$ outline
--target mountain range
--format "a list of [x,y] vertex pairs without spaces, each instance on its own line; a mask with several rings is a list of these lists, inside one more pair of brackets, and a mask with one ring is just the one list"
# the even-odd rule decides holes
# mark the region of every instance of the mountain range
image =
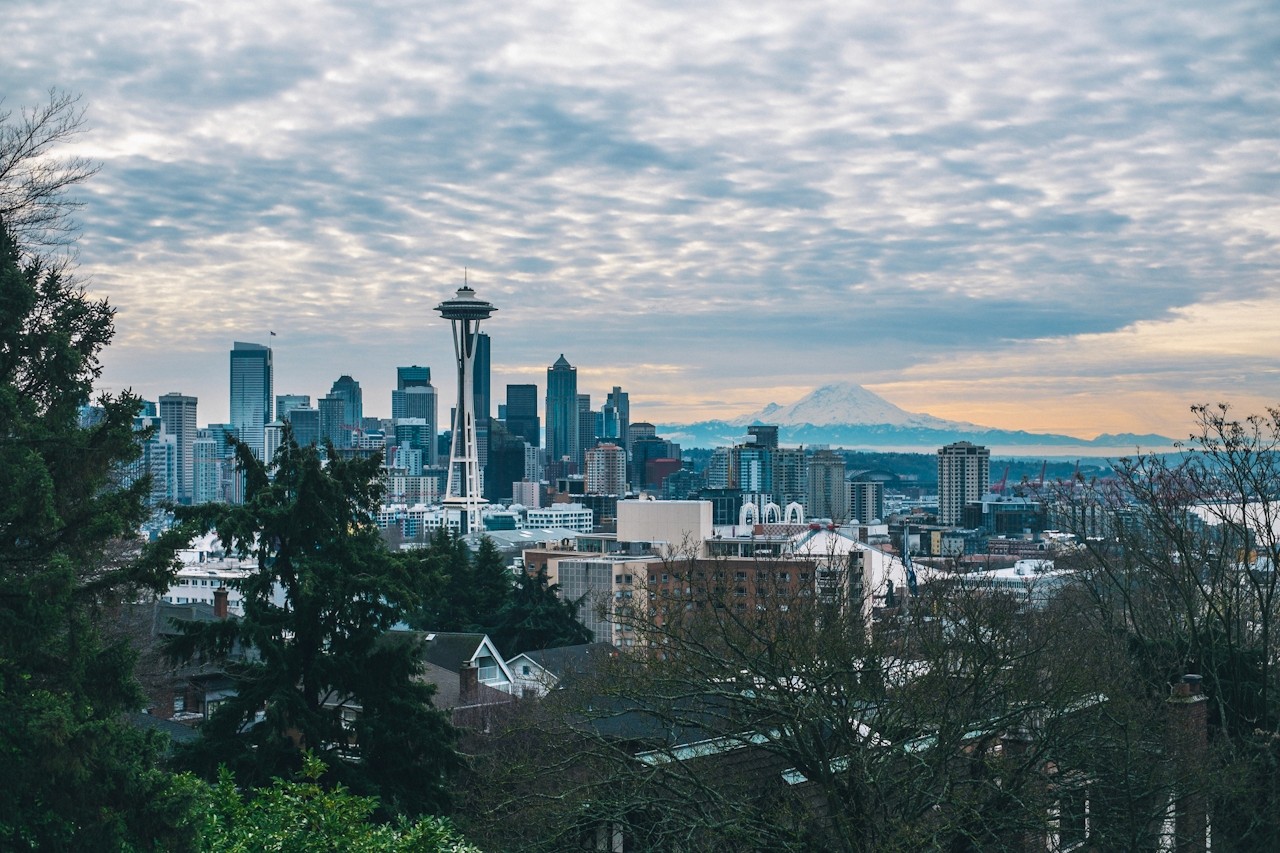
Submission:
[[716,420],[685,424],[658,424],[659,435],[690,447],[725,446],[740,442],[751,424],[773,424],[779,426],[780,442],[790,445],[824,444],[851,449],[933,450],[944,444],[964,440],[990,447],[996,452],[1038,454],[1054,451],[1064,454],[1103,455],[1131,454],[1136,450],[1168,450],[1174,440],[1157,434],[1103,434],[1089,440],[1060,434],[1007,430],[935,417],[929,414],[909,412],[854,382],[823,385],[789,406],[770,403],[761,410],[726,421]]

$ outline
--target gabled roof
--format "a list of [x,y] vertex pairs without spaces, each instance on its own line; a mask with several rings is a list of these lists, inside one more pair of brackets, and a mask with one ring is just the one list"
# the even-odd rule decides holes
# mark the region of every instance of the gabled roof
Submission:
[[562,680],[568,675],[579,674],[587,671],[601,661],[616,657],[618,649],[610,643],[600,642],[524,652],[508,661],[509,666],[516,658],[525,657],[557,679]]
[[481,645],[486,639],[486,635],[481,633],[431,632],[417,632],[423,643],[423,657],[427,662],[450,672],[457,673],[461,670],[463,662],[472,661]]

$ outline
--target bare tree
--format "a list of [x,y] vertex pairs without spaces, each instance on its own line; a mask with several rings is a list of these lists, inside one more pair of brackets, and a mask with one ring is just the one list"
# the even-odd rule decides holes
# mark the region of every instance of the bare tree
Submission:
[[[1129,703],[1114,645],[1087,638],[1073,600],[1038,607],[964,584],[931,583],[903,608],[874,601],[876,628],[868,632],[860,596],[876,595],[851,571],[834,578],[841,560],[751,559],[744,561],[672,557],[660,569],[671,581],[651,586],[648,612],[624,616],[645,640],[642,651],[619,656],[592,679],[553,694],[526,722],[501,732],[501,746],[477,758],[479,821],[474,831],[517,830],[524,850],[827,850],[860,851],[1041,849],[1066,836],[1064,816],[1073,802],[1083,822],[1087,799],[1095,822],[1079,829],[1107,849],[1153,848],[1163,806],[1159,775],[1160,704]],[[494,837],[498,848],[514,840]]]
[[1193,781],[1212,804],[1214,849],[1262,849],[1280,832],[1280,685],[1276,670],[1280,647],[1277,624],[1280,604],[1280,409],[1236,419],[1227,405],[1193,407],[1197,429],[1179,453],[1141,455],[1116,462],[1114,478],[1104,482],[1062,484],[1057,500],[1064,519],[1079,522],[1083,564],[1093,596],[1092,635],[1122,638],[1127,653],[1116,665],[1126,668],[1135,690],[1157,701],[1184,672],[1203,675],[1212,745],[1210,760]]
[[51,88],[47,101],[36,106],[0,111],[0,219],[18,244],[27,252],[62,252],[75,241],[78,228],[72,213],[83,204],[69,193],[72,189],[98,172],[100,166],[90,159],[76,156],[58,157],[53,153],[57,147],[72,141],[85,131],[85,109],[77,96]]

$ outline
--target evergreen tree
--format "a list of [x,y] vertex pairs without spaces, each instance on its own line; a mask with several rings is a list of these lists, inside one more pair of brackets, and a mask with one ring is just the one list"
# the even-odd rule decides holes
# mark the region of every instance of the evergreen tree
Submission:
[[513,594],[501,613],[490,635],[503,654],[509,658],[522,652],[588,643],[592,641],[592,633],[577,619],[578,603],[562,600],[557,592],[558,585],[549,585],[546,567],[540,567],[535,575],[525,575],[517,581]]
[[[381,496],[378,458],[344,460],[331,451],[327,464],[314,446],[302,448],[289,435],[269,467],[241,443],[236,446],[238,462],[247,477],[244,505],[208,505],[181,510],[180,517],[195,529],[214,529],[228,549],[257,559],[257,570],[239,584],[245,605],[243,618],[193,626],[174,644],[174,653],[186,659],[203,652],[224,658],[238,690],[202,729],[202,740],[182,756],[193,768],[211,777],[220,763],[230,766],[243,784],[260,785],[298,770],[308,749],[325,760],[328,781],[342,782],[361,795],[378,795],[385,811],[413,815],[445,809],[448,773],[457,765],[453,731],[443,714],[431,707],[432,687],[420,681],[420,653],[408,634],[387,634],[416,601],[407,563],[385,549],[373,518]],[[238,647],[244,654],[237,659],[229,657]]]
[[100,400],[101,413],[92,427],[80,427],[80,413],[100,372],[99,354],[113,336],[113,309],[104,301],[94,301],[65,277],[22,254],[0,219],[0,760],[6,769],[5,785],[0,785],[0,849],[97,849],[181,847],[181,825],[187,814],[171,776],[156,769],[159,742],[126,724],[122,714],[140,707],[143,699],[132,677],[133,654],[125,640],[104,634],[102,616],[143,588],[158,591],[166,587],[172,572],[162,546],[140,558],[134,534],[147,515],[142,502],[145,481],[125,490],[113,488],[114,471],[139,453],[132,423],[140,402],[128,394]]
[[490,632],[500,621],[501,615],[512,599],[513,578],[491,538],[483,537],[474,555],[462,539],[453,535],[448,529],[441,528],[433,534],[428,547],[409,552],[407,559],[413,563],[422,603],[411,621],[415,627],[424,630],[476,632]]

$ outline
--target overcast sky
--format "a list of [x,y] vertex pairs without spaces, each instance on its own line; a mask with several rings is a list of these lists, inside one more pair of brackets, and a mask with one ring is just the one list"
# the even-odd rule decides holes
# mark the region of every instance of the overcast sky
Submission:
[[479,295],[499,306],[492,320],[495,403],[505,382],[545,382],[545,370],[563,351],[596,405],[614,383],[630,390],[634,419],[685,421],[742,414],[832,381],[857,381],[907,409],[984,424],[1085,435],[1124,430],[1187,434],[1189,403],[1229,400],[1246,412],[1280,401],[1280,5],[1273,2],[764,2],[634,3],[261,0],[6,0],[0,87],[8,110],[38,102],[51,86],[82,94],[91,130],[75,147],[103,164],[83,193],[81,271],[120,311],[103,385],[155,396],[174,390],[199,396],[201,423],[227,418],[228,351],[234,339],[274,345],[277,392],[322,395],[342,372],[362,382],[366,413],[387,415],[396,364],[429,364],[450,406],[452,339],[433,309],[468,277]]

